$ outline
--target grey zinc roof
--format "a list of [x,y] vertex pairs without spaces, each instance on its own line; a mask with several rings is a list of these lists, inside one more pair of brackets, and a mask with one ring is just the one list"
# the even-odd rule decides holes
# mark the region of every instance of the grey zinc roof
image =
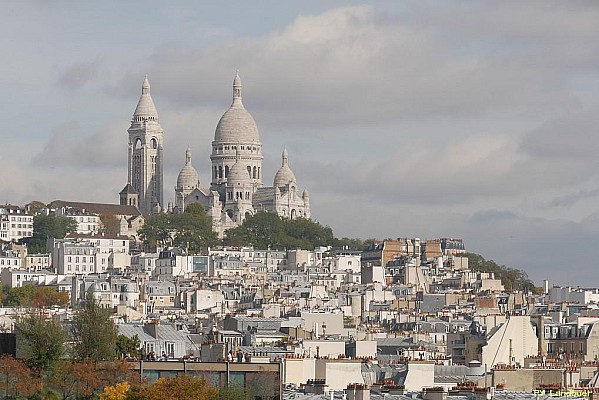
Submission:
[[[158,340],[162,340],[176,342],[185,342],[187,346],[192,344],[192,342],[186,333],[181,332],[175,329],[173,325],[166,323],[162,323],[157,326],[158,334]],[[145,341],[153,341],[157,340],[151,335],[144,325],[138,324],[116,324],[118,333],[130,337],[137,335],[142,343]]]

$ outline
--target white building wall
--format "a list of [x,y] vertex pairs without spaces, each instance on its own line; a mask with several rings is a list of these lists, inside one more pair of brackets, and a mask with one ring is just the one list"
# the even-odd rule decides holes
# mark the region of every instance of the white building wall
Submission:
[[503,363],[509,365],[513,365],[517,363],[524,366],[524,358],[528,356],[538,354],[538,342],[536,334],[530,320],[530,316],[512,316],[502,325],[498,329],[487,341],[487,345],[482,348],[482,364],[492,367],[499,363]]

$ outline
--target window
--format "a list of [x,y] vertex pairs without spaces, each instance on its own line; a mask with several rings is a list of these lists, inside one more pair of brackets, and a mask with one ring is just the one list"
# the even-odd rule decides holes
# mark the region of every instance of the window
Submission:
[[174,354],[175,344],[172,342],[166,342],[166,352],[168,357],[170,358],[174,358]]

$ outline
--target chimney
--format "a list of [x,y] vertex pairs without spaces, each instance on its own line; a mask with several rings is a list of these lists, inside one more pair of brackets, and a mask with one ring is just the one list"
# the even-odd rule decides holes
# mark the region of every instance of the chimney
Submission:
[[158,339],[158,329],[159,321],[157,320],[153,320],[146,323],[145,327],[148,332],[154,339]]
[[346,390],[347,400],[370,400],[370,389],[368,385],[359,383],[352,383],[354,384],[349,384]]

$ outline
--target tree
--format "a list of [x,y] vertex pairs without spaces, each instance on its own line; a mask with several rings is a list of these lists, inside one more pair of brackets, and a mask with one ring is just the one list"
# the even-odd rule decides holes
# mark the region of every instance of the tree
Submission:
[[77,227],[77,222],[73,219],[68,217],[58,216],[52,213],[48,215],[40,214],[34,216],[33,221],[33,236],[27,239],[28,249],[30,254],[46,252],[46,243],[49,238],[63,239],[68,233],[76,231]]
[[88,360],[80,362],[76,362],[68,360],[62,360],[57,367],[51,376],[48,383],[57,391],[61,394],[62,399],[89,399],[105,385],[101,375],[93,362]]
[[202,205],[197,202],[188,206],[183,213],[171,214],[171,225],[175,228],[173,244],[176,246],[187,249],[190,254],[197,254],[209,247],[215,246],[219,241],[215,232],[213,231],[211,218],[207,216]]
[[26,204],[25,207],[28,213],[33,214],[34,216],[41,213],[44,208],[45,210],[46,206],[43,202],[35,200]]
[[26,307],[45,308],[53,306],[67,306],[70,302],[68,293],[64,292],[59,292],[55,289],[51,287],[42,286],[25,285],[25,286],[12,288],[8,286],[2,286],[2,303],[9,306],[22,307]]
[[102,224],[102,228],[101,231],[106,234],[111,235],[115,235],[119,234],[120,228],[120,222],[116,215],[103,213],[98,216]]
[[128,400],[208,400],[217,399],[218,393],[217,389],[208,385],[207,381],[198,377],[186,375],[179,375],[174,378],[159,378],[153,384],[145,386],[131,388],[127,397]]
[[171,226],[171,214],[161,213],[147,217],[142,227],[138,231],[140,239],[147,248],[155,249],[159,246],[165,246],[171,243],[174,229]]
[[116,344],[117,348],[117,355],[122,357],[128,355],[134,357],[141,356],[141,343],[139,337],[136,335],[130,338],[130,337],[120,334],[117,338]]
[[496,279],[500,279],[506,290],[510,291],[515,290],[529,291],[535,289],[535,285],[524,271],[514,268],[510,268],[503,265],[498,265],[494,260],[487,260],[481,255],[474,253],[466,253],[462,255],[468,257],[468,266],[472,271],[481,272],[489,272],[494,273]]
[[226,235],[225,243],[234,246],[253,246],[256,248],[264,249],[268,248],[275,249],[284,249],[286,244],[286,238],[284,222],[279,216],[273,213],[263,212],[259,212],[254,215],[244,220],[243,224],[238,227],[227,230]]
[[73,318],[71,329],[74,342],[73,348],[74,352],[73,356],[77,360],[89,360],[95,363],[100,361],[116,359],[116,343],[117,337],[116,328],[110,318],[112,313],[109,309],[102,308],[93,295],[89,291],[83,306]]
[[317,246],[327,246],[335,244],[335,239],[331,228],[320,225],[319,223],[306,218],[299,218],[291,220],[284,220],[287,236],[294,239],[299,242],[299,246],[294,247],[305,249],[313,249]]
[[20,396],[28,396],[33,394],[39,388],[40,384],[39,380],[34,377],[30,369],[29,370],[23,361],[12,358],[10,355],[4,355],[0,360],[0,391],[4,394],[3,398],[20,398]]
[[218,389],[218,393],[216,399],[219,400],[246,400],[252,398],[243,386],[231,385],[226,385]]
[[127,400],[127,393],[130,388],[129,382],[120,382],[113,386],[109,386],[105,387],[103,392],[100,397],[100,400]]
[[45,286],[37,286],[34,290],[30,305],[34,307],[41,308],[46,308],[54,306],[59,306],[64,307],[70,304],[70,300],[68,292],[60,292],[55,289],[51,287]]
[[15,326],[17,337],[20,343],[24,360],[29,367],[40,372],[45,371],[51,371],[65,353],[65,343],[67,339],[67,333],[60,323],[47,318],[44,314],[37,312],[32,312],[20,317]]
[[319,223],[305,218],[289,219],[282,218],[273,213],[263,212],[259,212],[245,219],[243,223],[238,227],[227,230],[226,235],[225,243],[234,246],[251,246],[264,249],[268,248],[281,250],[291,248],[313,249],[317,246],[325,246],[334,245],[336,242],[331,228],[320,225]]
[[206,248],[218,244],[218,239],[212,228],[212,222],[209,216],[207,216],[201,204],[197,203],[188,206],[183,213],[164,213],[153,215],[147,218],[143,226],[139,231],[140,238],[147,248],[155,249],[159,246],[165,246],[172,245],[187,249],[191,253],[197,253]]
[[36,290],[33,285],[24,285],[24,286],[12,288],[9,286],[5,286],[2,288],[3,292],[3,303],[9,306],[19,307],[20,306],[30,306]]

